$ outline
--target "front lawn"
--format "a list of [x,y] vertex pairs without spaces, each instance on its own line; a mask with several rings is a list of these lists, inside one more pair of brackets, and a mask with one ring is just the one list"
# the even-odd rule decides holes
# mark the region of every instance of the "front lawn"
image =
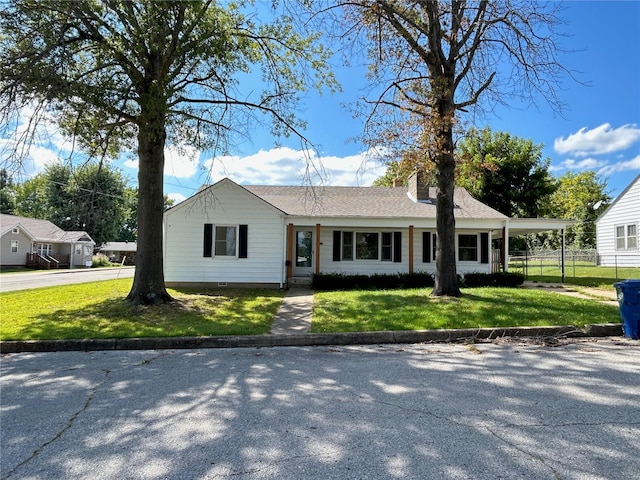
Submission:
[[580,299],[551,292],[520,288],[516,289],[496,288],[463,289],[462,298],[429,297],[430,289],[316,292],[312,332],[341,332],[364,331],[444,329],[494,327],[564,325],[582,326],[589,324],[620,322],[618,307],[601,303],[595,300]]
[[[108,338],[265,334],[269,332],[274,317],[281,303],[284,292],[275,290],[217,289],[209,291],[169,290],[176,302],[157,307],[131,307],[124,299],[130,288],[132,279],[116,280],[2,293],[0,297],[0,340]],[[595,300],[586,300],[537,289],[474,288],[464,289],[462,298],[429,298],[430,289],[337,291],[333,292],[316,292],[312,332],[331,332],[442,329],[521,326],[570,325],[581,326],[591,323],[618,323],[620,319],[617,306],[604,304]]]
[[1,320],[0,327],[0,340],[108,338],[265,334],[269,332],[273,318],[281,303],[284,292],[275,290],[219,289],[199,292],[169,289],[169,293],[175,298],[175,302],[155,307],[131,307],[124,299],[131,287],[132,279],[117,280],[1,293],[0,298]]

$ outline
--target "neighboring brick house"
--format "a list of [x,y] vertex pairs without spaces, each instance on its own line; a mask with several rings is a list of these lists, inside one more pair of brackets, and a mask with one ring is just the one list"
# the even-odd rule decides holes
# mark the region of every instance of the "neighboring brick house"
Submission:
[[124,241],[122,242],[108,242],[99,248],[99,252],[107,256],[113,263],[124,263],[126,265],[135,265],[135,260],[137,248],[136,242],[130,242]]
[[0,267],[12,267],[21,266],[35,268],[65,268],[90,267],[95,243],[85,231],[64,231],[49,221],[5,214],[0,214]]

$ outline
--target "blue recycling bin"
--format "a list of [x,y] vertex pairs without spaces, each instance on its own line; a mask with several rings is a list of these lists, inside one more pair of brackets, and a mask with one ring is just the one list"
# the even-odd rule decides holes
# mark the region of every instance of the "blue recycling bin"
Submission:
[[620,315],[622,320],[624,335],[629,338],[634,339],[640,339],[640,280],[635,279],[616,283],[614,285],[616,289],[619,306]]

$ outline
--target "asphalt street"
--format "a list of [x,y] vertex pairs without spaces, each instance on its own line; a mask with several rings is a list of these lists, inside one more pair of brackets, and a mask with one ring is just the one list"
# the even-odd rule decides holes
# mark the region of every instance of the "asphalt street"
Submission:
[[468,345],[443,344],[179,350],[109,351],[7,354],[0,359],[1,479],[434,479],[637,479],[640,471],[640,349],[637,341],[608,338],[572,340],[555,347],[517,341]]
[[4,273],[0,274],[0,292],[11,291],[79,283],[83,283],[120,278],[133,278],[135,271],[135,267],[117,267],[113,268],[77,269],[43,270],[22,272]]

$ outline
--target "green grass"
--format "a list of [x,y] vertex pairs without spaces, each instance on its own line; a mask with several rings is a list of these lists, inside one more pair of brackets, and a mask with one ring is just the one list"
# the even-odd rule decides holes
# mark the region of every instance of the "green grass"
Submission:
[[1,317],[0,340],[152,337],[263,334],[269,332],[272,320],[282,301],[283,292],[275,290],[219,289],[209,291],[169,290],[175,301],[165,305],[154,307],[131,307],[124,299],[131,287],[132,279],[117,280],[1,293],[0,298]]
[[[132,279],[116,280],[4,293],[0,294],[0,339],[5,340],[150,337],[265,334],[269,332],[273,318],[285,292],[274,290],[220,289],[205,291],[168,289],[175,301],[165,305],[153,307],[131,307],[124,299],[131,286]],[[578,299],[539,289],[464,288],[462,298],[431,298],[429,289],[332,292],[316,292],[312,332],[367,331],[558,325],[568,324],[580,326],[590,323],[620,322],[617,306],[604,304],[595,300]]]
[[[565,266],[565,282],[582,286],[604,288],[613,288],[612,285],[619,281],[629,279],[640,279],[640,267],[599,267],[589,263],[571,262],[567,262]],[[558,283],[562,280],[560,266],[555,262],[548,262],[540,264],[540,262],[532,261],[528,266],[526,280],[532,281]],[[520,264],[510,264],[510,271],[524,273]]]
[[435,298],[429,296],[430,289],[371,291],[316,292],[312,332],[336,332],[437,329],[493,327],[561,325],[582,326],[586,324],[620,322],[617,306],[603,304],[596,301],[574,298],[546,291],[523,289],[480,288],[463,290],[462,298]]

